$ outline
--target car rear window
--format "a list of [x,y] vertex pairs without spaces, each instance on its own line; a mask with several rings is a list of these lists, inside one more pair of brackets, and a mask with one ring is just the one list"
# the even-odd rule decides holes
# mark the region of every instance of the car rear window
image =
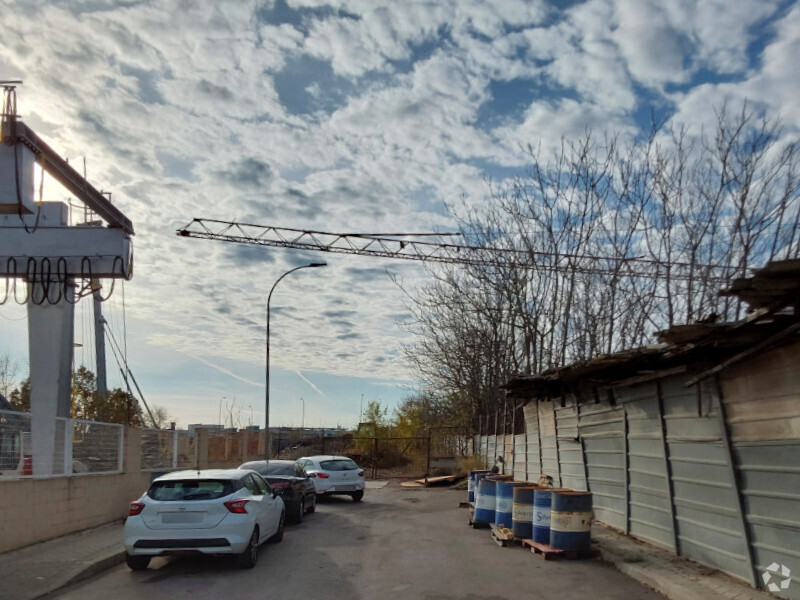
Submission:
[[283,464],[278,464],[260,465],[254,468],[253,469],[263,476],[277,475],[286,476],[292,476],[296,475],[294,463],[285,463]]
[[356,470],[358,467],[355,462],[349,459],[336,459],[334,460],[329,460],[321,461],[320,465],[323,470],[332,471],[339,471]]
[[237,489],[234,482],[230,480],[170,480],[153,483],[147,493],[150,498],[160,501],[175,501],[210,500],[224,497],[234,493]]

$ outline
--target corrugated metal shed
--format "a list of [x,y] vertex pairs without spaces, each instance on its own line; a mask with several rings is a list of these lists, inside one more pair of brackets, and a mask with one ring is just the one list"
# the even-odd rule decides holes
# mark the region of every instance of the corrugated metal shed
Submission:
[[[537,471],[554,477],[554,484],[592,490],[596,519],[764,588],[763,572],[774,564],[795,565],[790,586],[777,592],[784,598],[800,599],[800,376],[797,366],[800,355],[800,260],[773,262],[750,278],[738,280],[722,294],[735,296],[749,303],[753,310],[741,322],[719,323],[713,318],[659,332],[657,345],[625,351],[529,376],[515,377],[505,386],[509,397],[525,403],[525,474],[533,480]],[[519,436],[515,442],[515,459],[519,461],[522,450]],[[516,463],[515,474],[524,472]]]

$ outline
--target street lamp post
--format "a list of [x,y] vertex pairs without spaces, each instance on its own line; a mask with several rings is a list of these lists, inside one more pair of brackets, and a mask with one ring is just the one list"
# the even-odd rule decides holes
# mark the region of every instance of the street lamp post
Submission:
[[288,275],[300,269],[309,268],[325,267],[328,263],[320,262],[314,262],[294,268],[286,272],[277,279],[270,290],[268,297],[266,313],[266,374],[265,397],[265,460],[269,460],[270,456],[269,423],[270,399],[270,308],[271,298],[274,291],[279,282]]

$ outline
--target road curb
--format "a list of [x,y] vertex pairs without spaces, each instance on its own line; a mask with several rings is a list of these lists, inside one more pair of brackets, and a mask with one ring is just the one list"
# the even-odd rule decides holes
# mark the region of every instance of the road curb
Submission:
[[124,562],[125,560],[125,550],[120,550],[87,564],[61,582],[55,583],[52,587],[33,597],[29,600],[37,600],[45,598],[60,590],[78,582],[103,572]]

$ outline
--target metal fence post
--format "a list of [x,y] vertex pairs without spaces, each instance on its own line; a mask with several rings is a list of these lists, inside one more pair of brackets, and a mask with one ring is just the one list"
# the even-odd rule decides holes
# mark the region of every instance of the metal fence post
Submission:
[[63,419],[64,431],[64,447],[63,470],[63,474],[68,476],[72,474],[72,463],[73,465],[72,454],[73,449],[72,446],[73,438],[72,434],[74,425],[72,419]]
[[431,431],[429,428],[428,432],[428,436],[426,440],[427,444],[426,455],[426,462],[425,477],[426,483],[430,473],[431,451]]
[[376,436],[374,439],[374,447],[372,461],[372,477],[373,479],[377,478],[377,473],[378,451],[378,439]]

